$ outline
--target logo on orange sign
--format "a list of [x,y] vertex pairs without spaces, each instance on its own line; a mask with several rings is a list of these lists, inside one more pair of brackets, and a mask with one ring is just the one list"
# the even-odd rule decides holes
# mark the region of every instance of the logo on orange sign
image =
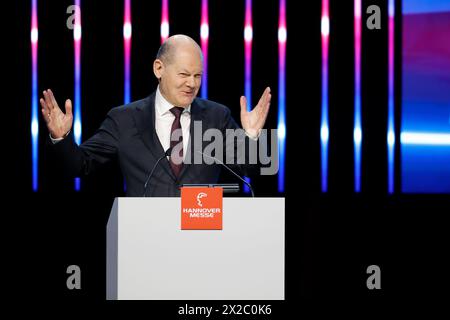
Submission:
[[192,229],[197,230],[201,229],[206,230],[222,230],[222,211],[223,189],[221,188],[185,187],[181,189],[181,229]]

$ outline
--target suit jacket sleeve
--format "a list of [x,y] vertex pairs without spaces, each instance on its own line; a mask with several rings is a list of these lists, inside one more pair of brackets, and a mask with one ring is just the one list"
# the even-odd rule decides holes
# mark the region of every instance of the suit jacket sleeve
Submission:
[[117,155],[119,139],[119,127],[117,117],[117,111],[113,108],[108,114],[106,118],[94,135],[79,146],[74,142],[73,129],[70,135],[58,143],[52,144],[49,137],[48,144],[52,152],[58,161],[62,162],[63,166],[71,176],[80,176],[87,175],[94,171],[98,166],[114,159]]
[[[259,174],[261,165],[256,154],[253,156],[256,156],[256,163],[251,163],[250,158],[251,160],[250,153],[252,149],[250,145],[256,146],[258,142],[250,139],[245,133],[245,132],[236,122],[231,115],[231,112],[227,107],[224,118],[224,126],[223,131],[225,131],[224,137],[227,137],[226,129],[240,130],[232,146],[226,144],[227,138],[224,144],[224,159],[229,162],[230,158],[229,152],[230,148],[234,149],[232,156],[232,163],[227,164],[234,170],[238,171],[242,175],[249,176],[253,176]],[[239,147],[243,152],[239,152]]]

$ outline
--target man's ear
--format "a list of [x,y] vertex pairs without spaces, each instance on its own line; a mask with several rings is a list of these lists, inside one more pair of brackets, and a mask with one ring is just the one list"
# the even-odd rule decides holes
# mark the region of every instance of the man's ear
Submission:
[[154,63],[153,64],[153,71],[155,75],[155,76],[158,80],[163,76],[164,70],[164,66],[163,62],[159,59],[155,59]]

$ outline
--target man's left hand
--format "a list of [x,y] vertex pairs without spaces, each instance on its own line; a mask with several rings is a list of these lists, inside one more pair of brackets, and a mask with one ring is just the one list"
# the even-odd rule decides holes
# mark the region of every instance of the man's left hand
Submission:
[[249,136],[254,137],[258,137],[261,129],[263,128],[268,114],[271,99],[270,88],[271,87],[267,87],[264,91],[257,105],[249,113],[247,110],[247,100],[245,96],[241,96],[240,100],[241,110],[240,116],[241,122],[243,128]]

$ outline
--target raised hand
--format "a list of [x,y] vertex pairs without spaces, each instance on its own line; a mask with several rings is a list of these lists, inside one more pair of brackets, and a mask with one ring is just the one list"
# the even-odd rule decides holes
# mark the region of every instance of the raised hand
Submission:
[[247,110],[247,100],[245,96],[241,96],[240,100],[241,110],[240,114],[241,120],[241,124],[244,130],[252,137],[257,137],[260,131],[264,126],[268,113],[271,99],[270,88],[271,87],[267,87],[264,91],[257,105],[249,113]]
[[51,90],[49,89],[43,91],[44,98],[40,98],[41,110],[42,114],[52,138],[56,139],[64,137],[71,129],[73,123],[72,104],[69,98],[65,103],[65,113],[60,109],[57,103]]

